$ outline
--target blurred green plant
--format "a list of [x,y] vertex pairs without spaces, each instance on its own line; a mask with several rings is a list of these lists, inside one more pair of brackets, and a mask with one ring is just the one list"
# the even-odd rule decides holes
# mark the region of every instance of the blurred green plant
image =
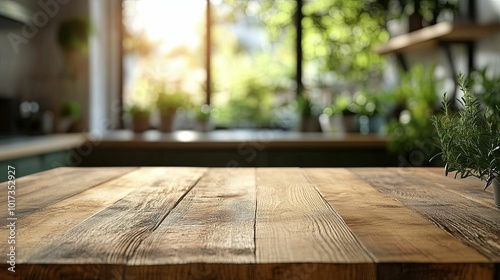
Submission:
[[142,116],[146,117],[151,115],[153,110],[154,109],[149,106],[143,105],[137,103],[131,104],[125,106],[124,110],[125,114],[132,116]]
[[226,104],[214,108],[214,118],[219,125],[230,127],[269,127],[273,116],[273,94],[272,87],[265,83],[265,80],[247,76],[243,77],[233,84],[228,95],[229,99]]
[[208,121],[210,118],[211,114],[211,110],[210,105],[206,104],[204,104],[200,106],[196,106],[194,109],[195,116],[198,121]]
[[449,12],[453,14],[453,17],[458,12],[460,5],[460,1],[454,0],[407,0],[403,1],[399,0],[376,0],[372,1],[362,1],[364,4],[364,10],[370,13],[373,17],[378,19],[381,25],[386,26],[388,21],[395,19],[400,19],[404,17],[407,17],[416,12],[416,13],[421,15],[425,25],[431,25],[436,24],[439,17],[443,12]]
[[330,112],[334,115],[339,114],[341,114],[345,116],[350,115],[354,115],[357,113],[356,108],[354,105],[352,96],[349,93],[345,92],[335,98],[334,102],[333,102],[332,106],[330,106],[331,110],[327,110]]
[[477,98],[484,106],[488,106],[494,110],[498,107],[500,107],[500,75],[497,76],[493,75],[488,75],[488,67],[484,67],[471,73],[468,79],[467,79],[471,85],[464,85],[469,88],[469,90],[473,96]]
[[303,31],[303,49],[305,61],[318,65],[322,71],[332,71],[339,80],[354,82],[365,82],[371,77],[380,75],[385,64],[385,58],[373,52],[373,47],[386,41],[389,37],[387,31],[365,10],[363,1],[339,0],[319,0],[305,3],[303,9],[304,18],[302,23]]
[[84,17],[82,18],[72,18],[62,21],[59,26],[58,31],[58,42],[63,52],[67,53],[73,51],[79,51],[84,53],[88,53],[89,37],[93,30],[92,24],[90,19]]
[[70,119],[74,121],[78,121],[80,119],[81,115],[81,108],[80,104],[76,101],[70,100],[62,103],[60,107],[60,112],[61,116],[65,117],[69,117]]
[[156,105],[161,114],[170,114],[175,112],[179,108],[190,108],[191,104],[188,94],[180,91],[172,92],[169,93],[164,91],[158,93]]
[[[432,142],[434,131],[430,117],[439,111],[439,99],[436,88],[436,82],[434,78],[434,67],[425,67],[421,65],[416,65],[407,72],[402,75],[400,85],[393,90],[393,97],[396,103],[394,107],[395,111],[394,116],[388,123],[388,150],[394,153],[398,153],[405,158],[412,152],[416,150],[421,150],[423,146],[429,147]],[[415,166],[426,164],[433,154],[432,151],[421,151],[425,157],[411,164]]]

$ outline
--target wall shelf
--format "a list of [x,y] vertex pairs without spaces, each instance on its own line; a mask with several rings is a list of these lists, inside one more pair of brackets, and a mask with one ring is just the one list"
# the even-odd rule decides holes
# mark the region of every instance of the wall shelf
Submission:
[[452,53],[450,45],[455,44],[465,45],[467,50],[468,64],[468,73],[471,73],[475,67],[475,41],[479,39],[496,33],[500,33],[500,24],[496,23],[485,24],[469,23],[463,23],[459,24],[450,22],[442,22],[410,33],[392,37],[387,43],[375,47],[374,51],[382,55],[391,54],[395,54],[404,70],[409,70],[408,65],[404,57],[405,53],[417,52],[427,50],[439,48],[443,50],[450,68],[451,76],[453,77],[455,86],[451,100],[455,100],[458,89],[457,72],[454,55]]
[[430,49],[436,47],[443,42],[468,42],[476,40],[482,37],[496,33],[500,33],[500,24],[496,23],[490,24],[459,24],[447,22],[444,22],[409,33],[393,37],[385,44],[375,47],[375,51],[379,54],[398,54],[408,52],[420,51]]

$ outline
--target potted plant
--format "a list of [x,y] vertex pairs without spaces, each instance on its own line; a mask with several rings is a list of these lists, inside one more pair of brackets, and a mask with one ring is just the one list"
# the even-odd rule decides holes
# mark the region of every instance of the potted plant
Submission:
[[171,93],[161,92],[158,95],[156,103],[157,108],[160,114],[160,130],[164,132],[171,132],[173,129],[173,124],[175,117],[177,109],[186,107],[190,105],[189,99],[187,94],[183,92],[175,92]]
[[199,131],[206,132],[210,130],[211,129],[210,125],[210,121],[211,111],[210,105],[206,104],[204,104],[200,106],[195,108],[196,128]]
[[301,118],[301,125],[300,129],[304,132],[320,132],[319,114],[316,113],[314,106],[312,102],[308,97],[302,94],[297,97],[297,105]]
[[499,107],[482,106],[478,99],[469,92],[472,87],[468,85],[463,75],[459,75],[458,79],[460,87],[464,95],[459,101],[463,108],[457,113],[452,112],[445,93],[443,99],[444,115],[439,117],[435,116],[432,118],[433,124],[437,133],[437,139],[442,151],[440,154],[445,164],[445,174],[447,175],[451,172],[455,172],[456,178],[459,174],[461,178],[472,177],[476,177],[485,182],[484,190],[493,183],[494,197],[495,205],[500,209],[500,186],[498,180],[500,173],[500,132],[499,128],[500,120]]
[[81,116],[81,107],[79,103],[75,101],[72,100],[61,103],[59,110],[59,120],[57,124],[57,132],[67,132],[75,129],[71,129],[80,118]]
[[351,97],[347,94],[342,94],[336,98],[333,107],[335,108],[334,111],[340,113],[342,117],[342,131],[348,133],[359,132],[358,126],[357,117],[356,107],[355,107]]
[[131,104],[125,108],[125,113],[130,116],[131,120],[131,127],[133,132],[137,133],[141,133],[149,129],[150,123],[150,118],[152,111],[151,107],[144,106],[137,104]]

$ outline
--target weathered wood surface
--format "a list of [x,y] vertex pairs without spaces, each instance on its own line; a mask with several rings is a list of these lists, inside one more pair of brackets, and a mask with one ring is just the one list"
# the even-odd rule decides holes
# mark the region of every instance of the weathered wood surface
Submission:
[[[10,246],[6,241],[10,231],[5,226],[0,228],[0,236],[4,236],[0,249],[4,258],[0,265],[0,279],[297,279],[500,279],[500,211],[494,207],[491,191],[483,192],[481,182],[474,180],[455,180],[443,176],[440,169],[415,168],[411,169],[389,168],[344,169],[338,168],[212,168],[148,167],[144,168],[63,168],[18,179],[16,235],[16,273],[9,272],[6,255]],[[1,206],[6,210],[6,193],[0,192]]]
[[[305,173],[323,196],[339,213],[353,232],[374,256],[376,261],[385,265],[378,267],[378,275],[383,279],[408,279],[417,271],[420,279],[442,278],[471,279],[492,279],[492,266],[488,259],[469,247],[457,240],[451,239],[447,233],[437,227],[429,226],[429,222],[417,213],[406,207],[389,194],[381,192],[365,181],[360,179],[355,173],[345,169],[306,169]],[[389,171],[394,177],[394,169],[387,170],[377,169],[377,174],[384,174]],[[405,269],[401,268],[401,263],[406,264]],[[381,175],[372,175],[369,169],[369,174],[375,177]]]

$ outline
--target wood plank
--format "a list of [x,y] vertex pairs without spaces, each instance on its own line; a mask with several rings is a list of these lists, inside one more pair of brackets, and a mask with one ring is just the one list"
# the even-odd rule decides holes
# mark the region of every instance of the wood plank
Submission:
[[458,241],[394,199],[391,195],[381,193],[346,169],[326,169],[303,169],[304,173],[324,197],[339,213],[353,232],[373,255],[378,263],[378,275],[383,279],[493,279],[493,265],[485,257]]
[[241,264],[255,263],[255,251],[254,234],[256,199],[255,180],[255,169],[238,169],[218,168],[210,170],[172,211],[151,235],[145,238],[129,260],[126,273],[127,277],[138,279],[206,279],[248,279],[254,274],[248,267]]
[[60,264],[104,264],[108,265],[125,264],[128,258],[132,255],[143,239],[154,231],[168,214],[179,202],[201,177],[206,172],[206,168],[172,168],[140,168],[141,173],[134,176],[135,190],[118,201],[80,223],[70,230],[59,236],[37,253],[31,256],[28,260],[30,264],[41,264],[45,263]]
[[403,34],[392,38],[386,43],[380,46],[376,46],[374,50],[379,54],[399,53],[418,50],[423,50],[437,45],[438,42],[447,41],[472,41],[491,34],[498,33],[500,29],[500,24],[486,24],[482,25],[474,24],[457,24],[449,22],[442,22],[407,34]]
[[415,45],[422,44],[436,39],[444,36],[450,33],[453,29],[452,23],[443,22],[443,23],[438,24],[425,28],[406,34],[404,34],[390,38],[388,42],[382,45],[376,47],[375,50],[378,54],[385,54],[404,51],[408,48],[410,48]]
[[146,237],[137,248],[127,263],[134,266],[141,265],[187,263],[255,263],[254,231],[256,199],[255,190],[255,169],[242,169],[214,168],[209,171],[160,224],[153,233]]
[[409,169],[349,169],[360,178],[381,192],[391,195],[407,207],[415,211],[451,235],[456,239],[473,248],[496,263],[500,263],[500,211],[494,207],[489,207],[441,187],[435,183],[436,177],[426,177]]
[[[16,179],[16,209],[15,214],[18,219],[22,219],[25,216],[35,212],[42,208],[60,201],[80,193],[90,188],[118,177],[131,171],[137,168],[128,168],[123,167],[119,168],[108,168],[104,169],[96,168],[59,168]],[[4,204],[7,200],[7,192],[0,192],[0,201]],[[8,211],[0,211],[0,220],[6,220]]]
[[[320,195],[307,180],[298,168],[267,168],[265,169],[257,169],[257,204],[256,227],[256,257],[258,263],[330,263],[331,268],[339,279],[360,278],[375,279],[375,266],[369,253],[352,233],[340,216]],[[318,270],[313,273],[319,279],[331,278],[331,274]],[[342,264],[357,264],[352,266]]]
[[487,207],[494,207],[493,189],[491,185],[487,190],[484,190],[484,182],[476,178],[468,177],[470,178],[461,179],[458,177],[454,180],[454,174],[449,174],[446,178],[443,168],[414,168],[410,170],[401,170],[402,173],[406,172],[410,172],[429,179],[437,186],[476,202],[482,204]]
[[[16,223],[17,227],[16,238],[19,246],[16,246],[18,256],[17,263],[26,263],[28,258],[41,250],[51,242],[83,221],[121,199],[136,189],[141,184],[146,180],[142,177],[148,177],[148,170],[136,169],[134,171],[127,173],[122,176],[90,188],[83,192],[43,208],[39,209],[28,215],[25,215],[22,219],[18,219]],[[10,230],[5,227],[0,227],[0,236],[8,236]],[[9,245],[5,243],[0,243],[0,251],[6,251]]]

